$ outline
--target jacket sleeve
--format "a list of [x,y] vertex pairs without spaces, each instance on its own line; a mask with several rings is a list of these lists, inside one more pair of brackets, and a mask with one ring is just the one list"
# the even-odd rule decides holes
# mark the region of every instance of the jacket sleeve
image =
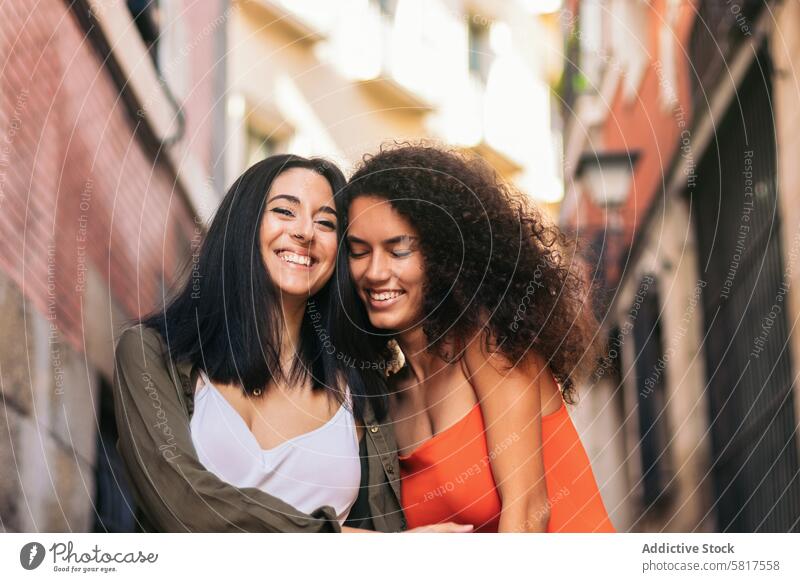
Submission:
[[115,412],[119,435],[118,448],[125,464],[140,508],[157,531],[170,532],[200,531],[205,532],[240,531],[263,532],[341,532],[333,507],[324,506],[307,515],[279,499],[255,488],[237,488],[219,479],[199,462],[190,435],[189,419],[164,357],[160,339],[153,330],[138,326],[124,331],[116,348],[114,383]]

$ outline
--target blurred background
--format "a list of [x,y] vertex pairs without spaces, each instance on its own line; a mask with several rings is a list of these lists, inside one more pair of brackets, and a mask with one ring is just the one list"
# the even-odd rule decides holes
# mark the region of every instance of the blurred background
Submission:
[[206,223],[232,180],[252,163],[276,152],[327,156],[347,170],[386,141],[428,138],[476,153],[536,201],[567,233],[578,238],[594,286],[606,353],[572,411],[613,522],[619,531],[796,531],[800,530],[799,396],[800,236],[800,87],[793,63],[800,58],[800,0],[41,0],[6,0],[0,25],[0,462],[0,531],[133,531],[133,503],[118,456],[111,393],[114,340],[123,323],[157,306],[202,238]]

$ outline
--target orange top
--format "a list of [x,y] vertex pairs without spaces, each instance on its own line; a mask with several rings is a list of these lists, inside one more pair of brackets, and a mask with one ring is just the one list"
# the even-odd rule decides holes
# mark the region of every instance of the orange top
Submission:
[[[468,414],[454,425],[426,441],[409,455],[400,457],[402,504],[409,528],[450,521],[474,525],[477,532],[498,532],[501,504],[491,469],[491,459],[502,451],[489,455],[480,405],[476,404]],[[585,451],[565,405],[558,410],[542,417],[543,457],[550,510],[547,532],[615,532],[608,517]]]

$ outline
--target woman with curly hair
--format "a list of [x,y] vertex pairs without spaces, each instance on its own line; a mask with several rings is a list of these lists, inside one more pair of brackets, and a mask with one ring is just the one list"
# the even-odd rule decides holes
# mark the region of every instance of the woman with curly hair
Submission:
[[402,504],[409,527],[448,521],[475,525],[475,531],[550,531],[613,532],[584,448],[563,402],[573,403],[576,380],[597,361],[593,340],[596,328],[587,285],[569,254],[572,248],[556,226],[548,224],[530,202],[500,179],[481,161],[436,147],[403,144],[367,157],[348,183],[347,262],[362,305],[353,305],[355,320],[368,319],[375,355],[388,341],[397,355],[389,364],[391,389],[390,410],[400,454]]

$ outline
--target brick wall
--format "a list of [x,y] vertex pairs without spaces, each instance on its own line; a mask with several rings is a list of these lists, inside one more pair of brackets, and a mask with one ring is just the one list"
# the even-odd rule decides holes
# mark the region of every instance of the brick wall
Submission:
[[[648,31],[646,38],[647,64],[634,96],[626,96],[621,78],[611,101],[603,106],[607,111],[596,141],[585,144],[585,148],[600,151],[637,151],[640,155],[636,166],[630,193],[621,211],[625,233],[625,254],[638,227],[645,218],[648,208],[663,195],[663,178],[676,156],[680,155],[681,134],[690,127],[692,119],[690,96],[691,69],[687,57],[689,36],[696,16],[695,9],[691,2],[682,2],[669,38],[673,44],[672,54],[661,54],[658,40],[661,26],[666,22],[666,0],[653,0],[648,7]],[[562,224],[587,234],[608,229],[605,211],[594,204],[588,195],[583,194],[571,212],[562,217]],[[664,86],[674,92],[675,100],[671,105],[665,104],[661,94]],[[674,59],[675,79],[666,77],[666,59]],[[620,67],[618,58],[609,52],[607,67]],[[616,256],[607,258],[609,264],[626,258]],[[578,9],[577,1],[565,4]]]
[[[693,7],[683,3],[673,31],[673,55],[660,54],[657,40],[665,9],[666,0],[658,0],[651,4],[649,40],[647,48],[650,59],[636,96],[628,101],[619,90],[610,106],[608,118],[603,129],[604,145],[610,150],[636,150],[641,154],[636,167],[631,192],[623,212],[629,243],[634,232],[645,217],[647,208],[655,202],[661,204],[664,187],[662,181],[669,170],[674,156],[680,155],[681,134],[691,128],[692,110],[690,102],[690,68],[686,53],[689,49],[689,35],[696,15]],[[662,85],[672,83],[664,75],[665,65],[663,60],[672,57],[675,61],[676,74],[674,90],[676,101],[670,105],[664,105],[661,97]]]
[[195,224],[169,166],[157,161],[135,130],[135,119],[120,99],[118,88],[68,4],[62,0],[4,1],[0,21],[0,464],[0,531],[91,531],[96,520],[95,477],[100,458],[115,452],[98,446],[97,434],[100,421],[101,377],[108,381],[113,367],[113,330],[122,318],[131,318],[150,310],[158,302],[163,280],[170,281],[187,254]]
[[88,262],[107,280],[116,303],[131,317],[150,309],[156,301],[163,272],[171,278],[186,246],[181,240],[191,237],[192,216],[174,185],[174,176],[164,164],[157,163],[134,134],[133,125],[114,83],[66,4],[59,0],[34,3],[14,0],[5,3],[0,28],[0,133],[0,268],[19,286],[26,298],[55,324],[67,340],[79,349],[82,344],[81,318],[86,316],[84,277]]

